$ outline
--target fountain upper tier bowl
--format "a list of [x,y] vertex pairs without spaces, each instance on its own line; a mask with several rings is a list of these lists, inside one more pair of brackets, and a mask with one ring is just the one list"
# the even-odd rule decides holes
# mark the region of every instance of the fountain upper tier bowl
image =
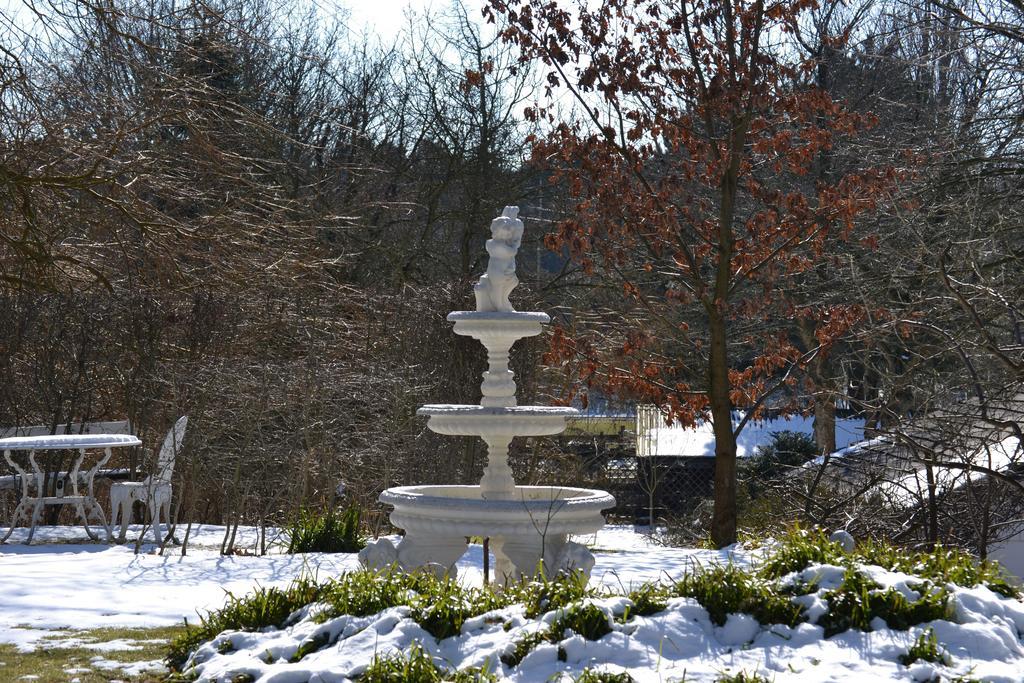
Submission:
[[437,404],[422,406],[416,414],[429,417],[428,427],[434,432],[447,435],[490,437],[509,436],[540,436],[558,434],[565,430],[566,419],[578,415],[577,409],[565,407],[527,406],[493,407],[483,407],[479,405],[458,405]]

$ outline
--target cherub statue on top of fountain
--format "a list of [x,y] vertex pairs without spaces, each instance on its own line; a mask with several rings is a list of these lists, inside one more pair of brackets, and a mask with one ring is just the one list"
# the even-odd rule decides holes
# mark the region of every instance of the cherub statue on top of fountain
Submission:
[[519,283],[515,273],[516,267],[515,258],[521,243],[524,227],[522,221],[517,218],[519,207],[507,206],[500,217],[493,220],[490,227],[492,236],[484,245],[489,255],[489,260],[486,272],[474,287],[476,297],[477,311],[511,312],[515,311],[509,300],[510,293]]

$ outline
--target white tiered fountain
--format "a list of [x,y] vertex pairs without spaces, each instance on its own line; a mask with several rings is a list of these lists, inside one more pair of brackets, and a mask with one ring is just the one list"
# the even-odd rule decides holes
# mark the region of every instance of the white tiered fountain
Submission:
[[614,506],[614,498],[604,491],[554,486],[516,486],[508,461],[508,447],[514,437],[553,435],[564,431],[567,418],[578,414],[574,408],[517,406],[515,377],[508,367],[509,352],[516,339],[538,335],[550,317],[543,312],[516,312],[508,298],[516,284],[515,259],[524,229],[516,207],[508,207],[491,224],[492,238],[485,243],[490,258],[486,272],[475,286],[477,311],[454,311],[446,318],[454,323],[454,333],[478,339],[487,349],[489,366],[483,377],[480,405],[424,405],[417,413],[428,417],[428,427],[439,434],[480,437],[487,443],[488,461],[479,486],[449,485],[402,486],[385,490],[378,499],[394,508],[389,520],[406,533],[396,548],[387,538],[372,542],[359,554],[363,565],[381,569],[396,564],[406,571],[426,570],[455,576],[455,562],[466,552],[468,536],[486,537],[495,556],[495,580],[498,584],[532,575],[540,568],[548,577],[565,570],[578,569],[589,575],[595,559],[583,545],[568,540],[569,535],[593,533],[605,525],[601,510]]

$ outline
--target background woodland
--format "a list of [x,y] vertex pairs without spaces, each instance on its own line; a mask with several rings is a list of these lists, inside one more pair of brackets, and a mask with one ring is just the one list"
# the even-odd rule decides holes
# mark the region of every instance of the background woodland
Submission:
[[[520,342],[514,357],[522,402],[652,401],[685,422],[712,410],[701,388],[712,351],[713,323],[681,290],[678,260],[620,229],[660,215],[622,185],[586,184],[583,177],[616,179],[617,162],[586,140],[617,139],[613,79],[570,70],[555,80],[523,34],[525,3],[490,2],[492,25],[474,2],[456,3],[416,22],[398,37],[353,34],[343,10],[262,0],[93,0],[70,2],[32,0],[0,25],[0,422],[6,426],[130,418],[145,442],[155,446],[178,414],[190,416],[187,446],[175,469],[178,518],[221,523],[285,524],[302,508],[325,508],[346,500],[370,507],[383,487],[410,483],[475,482],[483,469],[483,445],[432,435],[414,412],[424,402],[475,402],[485,359],[473,341],[452,335],[445,314],[472,306],[471,284],[484,269],[489,222],[506,205],[519,205],[527,227],[514,302],[519,310],[551,310],[557,327],[553,337]],[[843,120],[815,104],[807,124],[837,135],[804,151],[797,167],[758,166],[759,147],[748,145],[757,188],[736,209],[750,221],[761,211],[749,197],[816,196],[850,174],[877,170],[879,179],[844,218],[843,239],[791,243],[770,279],[738,279],[741,303],[726,310],[731,410],[814,413],[817,452],[834,451],[836,406],[860,413],[876,431],[942,410],[943,452],[905,433],[911,459],[939,459],[973,436],[965,424],[1021,430],[1016,398],[1024,381],[1024,3],[963,0],[779,2],[794,29],[771,39],[779,61],[808,65],[771,85],[779,101],[812,88],[842,106]],[[978,541],[941,531],[967,510],[1002,511],[987,524],[1011,528],[1021,515],[1001,502],[1023,490],[1009,478],[993,477],[975,492],[934,505],[926,519],[880,514],[870,500],[809,485],[784,495],[771,511],[774,521],[836,522],[903,541]],[[524,483],[589,481],[600,475],[562,440],[515,445],[513,468]],[[718,185],[677,174],[678,149],[650,143],[643,176],[701,204]],[[637,40],[635,61],[626,61],[606,26],[599,41],[576,48],[657,82],[644,67],[657,60]],[[644,91],[619,73],[622,99],[679,101],[687,113],[687,90]],[[772,136],[775,154],[795,158],[796,142]],[[773,11],[760,3],[735,2],[738,11]],[[147,454],[140,450],[125,466],[144,469]]]

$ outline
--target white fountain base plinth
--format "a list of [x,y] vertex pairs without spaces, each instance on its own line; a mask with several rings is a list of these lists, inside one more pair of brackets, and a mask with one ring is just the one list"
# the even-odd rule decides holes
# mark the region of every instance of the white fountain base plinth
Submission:
[[479,486],[426,485],[390,488],[384,491],[378,500],[395,508],[390,516],[391,523],[407,532],[396,548],[386,538],[373,542],[360,553],[360,560],[366,567],[383,568],[396,564],[406,571],[426,570],[455,576],[455,563],[466,552],[468,536],[487,537],[495,558],[495,581],[500,584],[535,574],[540,566],[548,577],[566,570],[583,570],[588,576],[594,564],[593,556],[583,545],[568,541],[568,535],[594,533],[605,524],[601,511],[615,505],[614,497],[603,491],[558,486],[515,486],[512,498],[497,500],[483,500]]

